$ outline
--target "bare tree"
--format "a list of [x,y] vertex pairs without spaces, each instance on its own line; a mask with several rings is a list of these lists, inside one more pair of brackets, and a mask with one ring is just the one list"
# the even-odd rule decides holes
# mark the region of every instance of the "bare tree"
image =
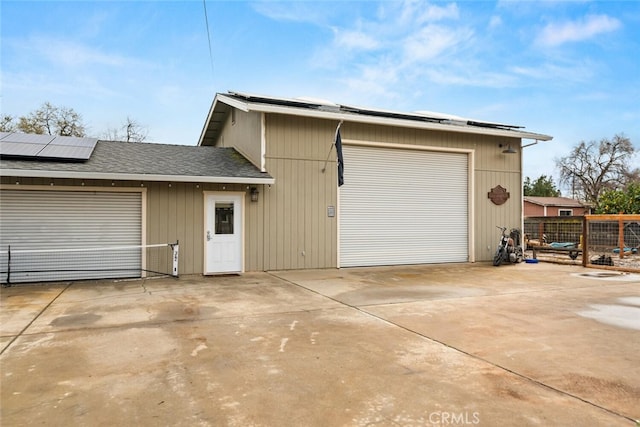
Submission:
[[76,112],[71,108],[65,107],[57,107],[46,101],[40,108],[32,112],[27,116],[20,117],[16,127],[18,131],[26,133],[57,135],[68,136],[85,136],[85,126],[82,122],[82,118],[80,114]]
[[10,115],[3,115],[0,119],[0,132],[15,132],[16,130],[16,125],[14,121],[14,117]]
[[127,116],[125,123],[119,127],[109,129],[103,134],[106,139],[117,141],[136,142],[144,142],[148,134],[147,128],[139,124],[139,122]]
[[560,171],[560,182],[570,187],[576,197],[597,207],[600,194],[605,190],[616,190],[625,186],[628,178],[634,174],[629,167],[629,161],[633,156],[635,151],[630,139],[620,134],[614,136],[611,140],[603,139],[598,143],[594,141],[586,142],[582,141],[575,147],[569,155],[556,160],[556,166]]
[[141,142],[145,140],[148,134],[147,128],[141,125],[136,121],[127,116],[126,121],[126,142]]
[[71,108],[63,107],[59,107],[55,119],[55,125],[57,130],[57,134],[64,136],[85,136],[85,126],[83,125],[81,116]]
[[[54,106],[49,102],[45,102],[37,109],[24,116],[18,117],[17,122],[15,117],[8,114],[0,117],[0,132],[15,132],[69,136],[86,136],[86,127],[83,122],[82,116],[72,108]],[[127,116],[125,121],[121,126],[108,129],[102,134],[102,138],[116,141],[139,142],[145,141],[148,135],[148,129],[133,118]]]

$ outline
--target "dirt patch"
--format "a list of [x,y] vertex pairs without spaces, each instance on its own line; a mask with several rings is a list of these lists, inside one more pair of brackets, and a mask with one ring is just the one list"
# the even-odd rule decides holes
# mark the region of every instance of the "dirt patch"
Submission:
[[[635,406],[637,409],[638,397],[640,394],[640,387],[633,386],[617,381],[612,381],[591,376],[574,373],[566,374],[562,379],[562,389],[576,395],[584,397],[587,400],[603,405],[608,404],[613,410],[619,410],[622,414],[627,409]],[[640,413],[627,413],[631,417],[638,417]]]
[[186,302],[182,301],[168,301],[152,305],[152,309],[155,313],[153,320],[173,321],[180,320],[189,320],[198,318],[200,315],[200,305],[194,301],[190,301]]
[[93,324],[103,317],[93,313],[83,313],[81,314],[77,314],[69,315],[58,317],[51,321],[49,325],[58,327],[62,326],[67,327],[82,327],[87,326]]

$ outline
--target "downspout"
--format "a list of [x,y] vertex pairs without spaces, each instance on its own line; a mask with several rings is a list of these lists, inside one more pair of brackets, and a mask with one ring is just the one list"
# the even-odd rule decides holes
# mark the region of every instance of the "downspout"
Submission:
[[[524,235],[525,235],[524,230],[524,181],[523,172],[524,148],[538,144],[539,141],[536,139],[533,143],[522,145],[522,141],[521,139],[520,162],[520,169],[521,191],[521,218],[520,216],[521,226],[520,228],[521,232],[521,245],[523,253],[527,250]],[[546,215],[546,205],[545,207],[545,217]]]
[[520,178],[520,188],[521,192],[520,197],[521,210],[520,219],[521,224],[520,225],[520,245],[522,249],[522,253],[523,257],[526,250],[526,245],[524,235],[525,235],[524,230],[524,184],[523,169],[524,147],[521,140],[521,149],[519,154],[520,158],[520,166],[519,170]]

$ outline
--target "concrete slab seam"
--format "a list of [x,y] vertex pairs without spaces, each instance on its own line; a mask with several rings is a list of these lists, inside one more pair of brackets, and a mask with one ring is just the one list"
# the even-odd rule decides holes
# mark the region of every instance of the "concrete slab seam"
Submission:
[[14,336],[6,346],[0,351],[0,355],[1,355],[10,348],[15,341],[24,334],[27,329],[52,305],[52,304],[74,283],[70,282],[56,296],[40,310],[37,314],[18,334]]
[[[393,322],[378,315],[369,312],[359,307],[343,302],[288,279],[279,276],[268,271],[267,274],[291,284],[331,300],[346,307],[351,308],[363,314],[381,321],[387,324],[391,325],[428,340],[487,364],[508,373],[557,393],[577,400],[608,413],[622,418],[637,424],[637,420],[621,414],[590,401],[560,389],[554,387],[498,364],[463,350],[404,326]],[[371,307],[376,306],[373,304],[366,307]],[[389,304],[376,304],[379,306]]]
[[[496,298],[513,296],[522,294],[525,295],[534,294],[542,292],[550,293],[555,292],[562,292],[567,290],[561,287],[556,288],[544,289],[537,289],[525,291],[502,292],[498,295],[494,294],[445,297],[438,298],[437,301],[445,301],[471,299]],[[417,299],[413,300],[406,300],[391,302],[387,302],[382,304],[378,303],[364,304],[359,305],[358,307],[392,306],[394,305],[409,304],[423,301],[423,299]],[[596,285],[581,286],[570,288],[573,290],[578,290],[596,288],[602,284],[594,284]],[[608,283],[607,287],[614,287],[617,285],[623,286],[628,284],[631,282],[622,282],[618,283]],[[347,305],[349,304],[343,303],[341,303]]]

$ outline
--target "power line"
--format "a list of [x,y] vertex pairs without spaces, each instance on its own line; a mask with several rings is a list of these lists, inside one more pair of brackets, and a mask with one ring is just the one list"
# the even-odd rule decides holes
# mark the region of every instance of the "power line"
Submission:
[[206,0],[203,0],[204,13],[206,26],[208,42],[210,61],[211,66],[212,78],[214,77],[214,64],[213,60],[212,49],[210,33],[208,17],[207,13]]

